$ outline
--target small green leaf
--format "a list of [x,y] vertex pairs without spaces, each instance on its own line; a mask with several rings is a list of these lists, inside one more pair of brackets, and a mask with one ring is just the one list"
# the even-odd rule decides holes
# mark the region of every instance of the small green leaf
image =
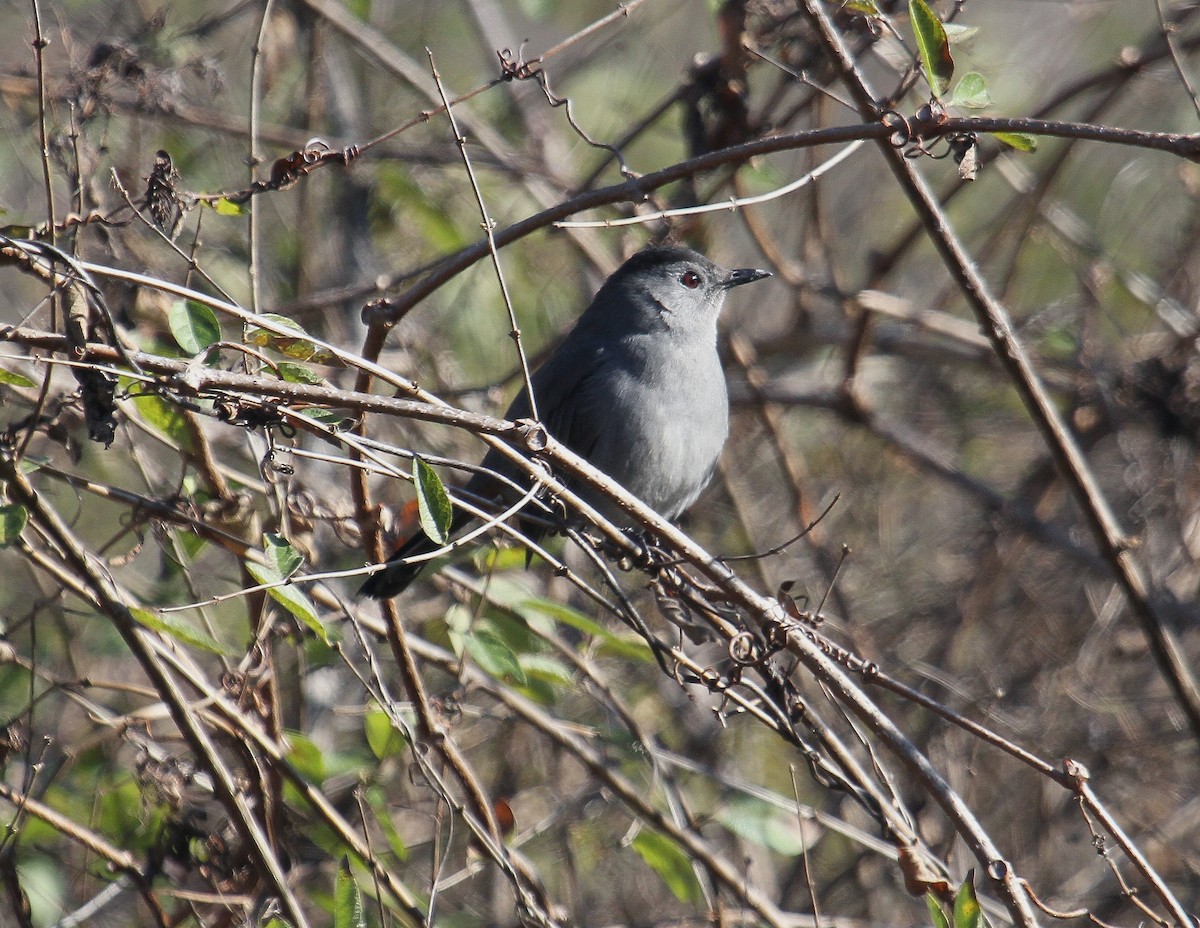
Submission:
[[329,632],[321,621],[311,600],[297,587],[284,582],[284,578],[278,569],[248,561],[244,561],[246,570],[256,581],[267,588],[267,593],[297,619],[306,626],[325,644],[330,644]]
[[[457,250],[471,240],[454,222],[455,211],[448,208],[444,198],[417,177],[411,168],[393,162],[388,164],[381,164],[373,179],[373,189],[380,202],[403,204],[404,218],[406,225],[416,237],[436,254]],[[474,225],[474,234],[478,232],[478,226]]]
[[144,823],[139,813],[144,807],[143,797],[137,783],[130,779],[122,783],[101,791],[99,798],[99,825],[106,836],[119,837],[125,847],[140,843],[137,839]]
[[300,411],[302,415],[335,431],[344,431],[351,427],[354,421],[344,414],[334,410],[311,407]]
[[954,903],[953,920],[954,928],[979,928],[982,924],[982,911],[974,890],[974,869],[968,872],[966,878],[956,894]]
[[284,579],[290,577],[303,564],[303,558],[286,539],[276,533],[264,533],[263,538],[264,551],[268,562],[279,574]]
[[967,108],[980,109],[990,106],[992,102],[983,76],[977,72],[967,72],[960,80],[956,86],[949,102],[953,105]]
[[16,544],[27,523],[27,512],[24,506],[12,504],[0,506],[0,548],[6,548]]
[[141,394],[133,397],[132,401],[141,418],[148,424],[185,450],[191,450],[191,439],[183,411],[176,405],[168,402],[156,394]]
[[525,673],[517,656],[500,637],[493,632],[485,629],[478,629],[465,636],[464,643],[466,650],[481,668],[497,679],[508,678],[523,686],[526,682]]
[[880,15],[877,5],[871,0],[846,0],[842,8],[860,13],[867,16],[877,17]]
[[520,664],[527,678],[536,678],[547,682],[562,689],[575,689],[576,681],[573,671],[559,659],[543,654],[524,654],[519,657]]
[[207,544],[206,539],[190,529],[179,529],[174,532],[174,536],[184,557],[191,561]]
[[524,685],[514,685],[514,688],[532,702],[540,706],[551,707],[557,705],[559,690],[545,680],[532,675],[527,675]]
[[538,626],[537,615],[547,616],[589,636],[614,641],[618,636],[591,618],[566,604],[546,599],[531,597],[507,605],[520,614],[534,627]]
[[[279,327],[290,330],[300,337],[306,337],[309,333],[296,321],[280,314],[274,313],[265,313],[260,315],[264,321],[268,321]],[[288,337],[260,327],[250,322],[247,333],[248,340],[259,345],[266,346],[270,339]]]
[[282,335],[253,324],[247,325],[245,335],[246,342],[259,347],[268,347],[290,358],[300,361],[323,363],[329,361],[332,357],[328,351],[314,344],[307,332],[296,322],[280,314],[266,313],[260,317],[296,335]]
[[537,614],[549,617],[599,641],[598,655],[649,663],[654,661],[653,653],[644,640],[631,632],[619,635],[604,627],[589,617],[567,605],[542,598],[525,598],[506,604],[523,617],[533,629],[538,627]]
[[640,662],[646,664],[654,662],[654,653],[645,640],[632,633],[627,636],[616,638],[601,645],[596,651],[596,657],[609,657]]
[[931,893],[926,893],[925,898],[934,928],[950,928],[949,920],[935,896]]
[[168,311],[167,320],[173,336],[183,351],[191,355],[197,354],[221,339],[221,328],[215,312],[207,305],[191,300],[177,300],[172,303]]
[[333,911],[333,928],[366,928],[365,914],[363,908],[361,894],[352,873],[348,856],[343,856],[336,878]]
[[221,197],[215,201],[209,201],[211,206],[218,214],[226,216],[238,216],[243,215],[246,211],[245,205],[233,201],[225,197]]
[[801,822],[793,812],[782,809],[755,797],[740,794],[717,817],[718,821],[732,832],[747,840],[765,847],[785,856],[798,856],[806,849]]
[[925,75],[935,96],[940,98],[948,89],[954,68],[946,32],[940,19],[925,0],[909,0],[909,10],[911,23]]
[[[479,618],[475,624],[475,628],[484,628],[498,636],[517,655],[543,652],[546,648],[545,642],[528,623],[512,616],[506,615],[500,610]],[[552,629],[553,623],[543,620],[547,629]]]
[[20,472],[27,475],[37,472],[42,468],[53,464],[53,460],[43,455],[28,454],[20,460]]
[[408,849],[407,845],[396,829],[393,814],[394,809],[391,796],[377,785],[368,787],[363,791],[368,808],[374,813],[373,823],[382,829],[390,850],[400,862],[408,859]]
[[323,385],[327,382],[322,376],[308,366],[292,362],[282,361],[277,364],[280,377],[286,382],[316,385]]
[[632,846],[642,858],[660,877],[677,899],[688,904],[699,904],[702,900],[701,890],[692,867],[690,858],[671,840],[649,829],[644,829],[632,840]]
[[321,642],[327,645],[331,643],[328,630],[318,617],[315,607],[307,595],[298,588],[291,585],[269,587],[268,594],[317,635]]
[[0,368],[0,383],[4,383],[25,388],[31,388],[36,386],[36,383],[23,375]]
[[287,759],[300,775],[311,783],[318,784],[324,781],[327,775],[323,753],[313,740],[301,732],[290,730],[285,734],[288,746]]
[[449,539],[451,529],[453,513],[451,502],[442,482],[432,467],[419,457],[414,457],[412,471],[413,480],[417,493],[417,498],[421,528],[428,537],[438,545],[445,545]]
[[363,22],[368,22],[370,18],[371,8],[371,4],[370,0],[349,0],[348,7],[348,11],[357,19]]
[[187,624],[173,614],[157,614],[141,608],[130,608],[130,614],[138,623],[153,630],[170,636],[186,644],[214,654],[227,654],[232,653],[206,633]]
[[561,694],[575,693],[578,688],[571,669],[554,657],[540,654],[521,654],[518,658],[525,677],[525,683],[520,687],[527,697],[544,706],[552,706],[556,704]]
[[1027,133],[1011,132],[993,132],[992,134],[997,140],[1010,147],[1019,151],[1030,153],[1036,151],[1038,144],[1036,137]]
[[364,731],[368,745],[376,758],[381,759],[399,755],[404,751],[407,742],[403,734],[394,727],[388,714],[379,708],[371,708],[364,717]]

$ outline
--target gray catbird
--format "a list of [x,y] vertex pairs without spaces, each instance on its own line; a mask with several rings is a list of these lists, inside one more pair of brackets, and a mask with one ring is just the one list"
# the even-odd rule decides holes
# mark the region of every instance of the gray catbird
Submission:
[[[538,413],[548,433],[617,481],[664,517],[672,520],[692,504],[709,480],[728,434],[728,397],[717,349],[717,321],[728,289],[769,276],[769,272],[755,269],[726,270],[685,247],[651,247],[631,257],[603,285],[571,331],[531,379]],[[386,567],[366,580],[358,594],[380,599],[398,595],[417,577],[425,562],[405,563],[406,558],[436,550],[436,544],[423,533],[416,533],[391,554]],[[478,496],[512,498],[516,493],[482,471],[469,480],[465,490]],[[494,450],[486,456],[481,467],[521,483],[517,467]],[[506,418],[514,420],[530,417],[529,397],[523,390],[509,407]],[[610,503],[583,490],[584,498],[605,514],[617,516]],[[460,510],[453,521],[455,531],[471,520],[470,514]]]

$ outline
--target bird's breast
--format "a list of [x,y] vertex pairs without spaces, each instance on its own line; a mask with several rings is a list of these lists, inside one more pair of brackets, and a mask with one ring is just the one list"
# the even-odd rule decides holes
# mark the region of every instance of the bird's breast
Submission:
[[592,462],[625,485],[631,491],[665,517],[675,518],[695,500],[710,478],[728,434],[728,400],[724,376],[714,345],[707,343],[685,350],[631,357],[612,366],[608,393],[612,402],[606,433],[597,440]]

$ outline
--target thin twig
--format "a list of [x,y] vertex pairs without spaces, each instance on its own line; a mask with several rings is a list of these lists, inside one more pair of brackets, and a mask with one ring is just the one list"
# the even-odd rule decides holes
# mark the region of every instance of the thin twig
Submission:
[[1194,109],[1200,117],[1200,96],[1182,60],[1180,52],[1175,43],[1175,36],[1179,26],[1177,22],[1168,22],[1163,0],[1154,0],[1161,29],[1162,38],[1173,66],[1192,103]]
[[533,388],[529,364],[524,350],[521,331],[505,278],[494,236],[496,223],[490,216],[466,147],[466,139],[461,132],[445,91],[432,51],[426,48],[432,75],[441,98],[477,204],[482,218],[482,224],[504,305],[508,315],[511,338],[514,344],[530,409],[530,418],[538,421],[537,401]]
[[245,840],[249,852],[280,901],[286,915],[300,928],[308,924],[303,912],[289,885],[279,860],[231,772],[170,674],[143,637],[144,632],[131,614],[124,594],[107,575],[96,567],[55,511],[46,505],[10,456],[0,454],[0,470],[7,482],[10,498],[24,506],[52,539],[97,606],[107,615],[171,712],[172,718],[205,770],[212,776],[217,795]]

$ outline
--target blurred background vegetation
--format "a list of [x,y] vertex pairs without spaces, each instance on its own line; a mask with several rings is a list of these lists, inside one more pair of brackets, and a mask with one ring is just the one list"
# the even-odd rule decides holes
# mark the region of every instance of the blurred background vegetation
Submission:
[[[410,383],[472,413],[502,414],[519,366],[494,268],[485,253],[454,264],[481,237],[481,213],[440,103],[431,58],[451,99],[490,219],[498,231],[590,191],[770,135],[860,122],[802,3],[649,0],[601,23],[614,4],[552,0],[41,1],[0,7],[0,400],[7,503],[0,561],[0,925],[259,925],[295,919],[283,883],[310,924],[354,924],[336,899],[357,884],[368,924],[929,925],[880,812],[837,778],[809,770],[833,731],[916,836],[919,856],[954,890],[973,869],[993,924],[1011,914],[931,791],[791,659],[776,658],[760,680],[738,681],[725,642],[664,620],[640,571],[616,572],[633,605],[676,656],[691,659],[663,674],[643,642],[561,572],[507,545],[458,552],[397,602],[414,673],[396,671],[402,647],[378,606],[352,599],[362,575],[294,583],[270,596],[255,584],[286,576],[353,570],[372,560],[374,505],[386,545],[413,529],[401,510],[413,491],[378,466],[356,498],[354,450],[339,432],[358,422],[403,474],[414,451],[458,484],[453,462],[476,463],[485,447],[470,432],[331,403],[339,411],[309,427],[239,397],[232,416],[151,369],[152,383],[116,383],[110,422],[90,441],[87,417],[106,388],[86,375],[93,362],[34,335],[60,333],[81,301],[45,274],[47,254],[22,242],[53,243],[60,273],[90,261],[89,340],[254,376],[356,389],[355,354],[375,357],[399,382],[374,388],[385,396]],[[1200,733],[1157,659],[1056,461],[877,146],[871,140],[814,184],[753,207],[609,228],[556,228],[547,222],[498,251],[525,347],[533,362],[554,344],[623,256],[669,235],[727,265],[770,267],[776,273],[752,292],[735,291],[722,331],[732,398],[732,434],[718,476],[682,527],[714,553],[734,556],[769,550],[818,522],[803,539],[765,557],[730,563],[758,591],[824,617],[819,633],[860,660],[1057,767],[1069,757],[1146,858],[1140,869],[1077,793],[910,697],[869,686],[868,693],[949,783],[1047,910],[1098,924],[1179,923],[1150,882],[1159,877],[1189,912],[1200,908]],[[982,133],[978,179],[962,181],[943,142],[909,150],[961,239],[1009,313],[1148,581],[1150,603],[1189,668],[1198,656],[1200,365],[1196,361],[1200,170],[1194,161],[1144,146],[1038,137],[1036,152],[1017,152]],[[1040,118],[1161,132],[1196,129],[1194,4],[1113,0],[934,5],[949,20],[956,82],[968,71],[984,77],[990,101],[950,113]],[[763,194],[804,175],[842,146],[805,146],[729,161],[655,190],[570,217],[602,219]],[[918,71],[907,3],[823,4],[888,107],[908,117],[930,99]],[[289,344],[164,286],[185,286],[249,311],[276,314],[348,355]],[[776,706],[770,682],[782,677],[813,714],[770,724],[703,685],[696,667],[762,706]],[[395,308],[382,352],[361,310],[376,298]],[[573,545],[551,541],[575,572],[602,588],[606,579]],[[450,266],[446,281],[410,305],[413,288]],[[211,754],[182,729],[181,712],[209,735]],[[499,80],[504,62],[530,64],[522,79]],[[507,844],[486,841],[489,813]]]

